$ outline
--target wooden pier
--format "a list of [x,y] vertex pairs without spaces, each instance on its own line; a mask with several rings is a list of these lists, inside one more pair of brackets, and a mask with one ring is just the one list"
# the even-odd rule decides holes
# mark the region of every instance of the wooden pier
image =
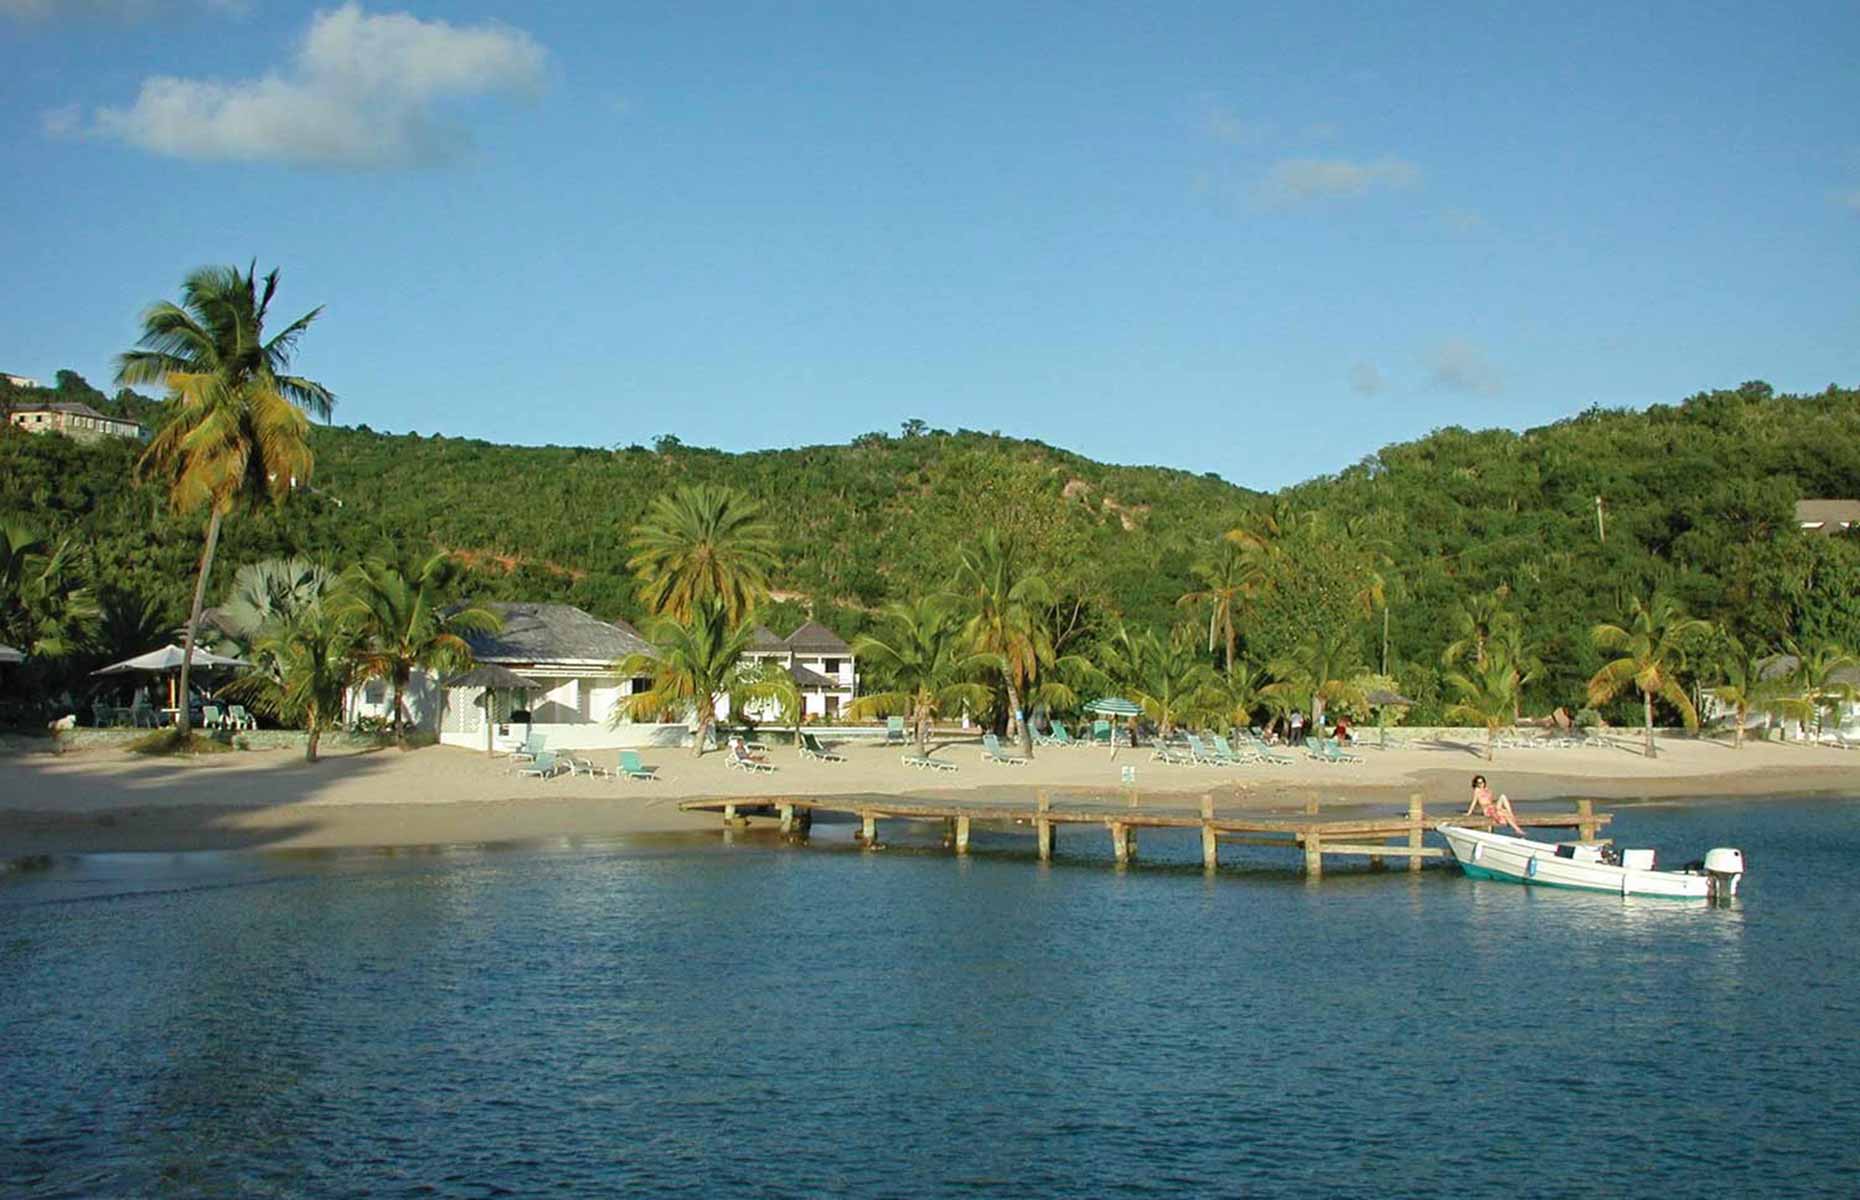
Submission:
[[[1314,799],[1300,816],[1280,817],[1251,813],[1217,813],[1212,793],[1200,797],[1199,811],[1139,807],[1133,797],[1116,804],[1091,800],[1054,807],[1047,792],[1040,791],[1033,806],[986,801],[949,803],[862,797],[771,797],[699,799],[681,802],[680,810],[717,812],[734,828],[753,816],[777,819],[782,833],[807,833],[817,812],[855,817],[861,826],[855,837],[869,847],[878,846],[878,822],[900,820],[944,825],[946,842],[958,855],[969,852],[972,827],[981,822],[996,828],[1032,831],[1040,860],[1050,862],[1060,828],[1106,830],[1116,862],[1123,865],[1135,859],[1140,829],[1198,829],[1204,868],[1218,867],[1220,843],[1283,848],[1301,852],[1308,877],[1322,877],[1324,855],[1366,857],[1376,866],[1387,858],[1407,858],[1410,870],[1420,870],[1424,859],[1445,857],[1447,850],[1423,845],[1424,835],[1445,823],[1490,829],[1490,820],[1456,810],[1427,814],[1421,793],[1411,794],[1406,812],[1322,818]],[[1579,800],[1573,812],[1518,812],[1517,821],[1526,828],[1573,829],[1580,841],[1593,842],[1612,817],[1594,811],[1592,800]]]

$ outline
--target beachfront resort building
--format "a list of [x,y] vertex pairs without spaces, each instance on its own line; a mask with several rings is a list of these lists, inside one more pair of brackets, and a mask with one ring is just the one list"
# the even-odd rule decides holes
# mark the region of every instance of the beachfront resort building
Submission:
[[[627,698],[650,689],[648,678],[620,678],[611,670],[617,659],[652,649],[629,623],[603,621],[566,603],[484,603],[504,624],[497,634],[462,634],[479,666],[500,667],[528,686],[448,687],[427,672],[416,672],[405,697],[410,721],[419,729],[437,733],[442,743],[485,749],[490,720],[489,743],[501,747],[517,743],[530,733],[543,735],[551,748],[569,749],[676,744],[686,736],[686,723],[633,723],[622,714],[617,724],[610,723]],[[392,719],[392,685],[378,678],[351,691],[349,719]]]
[[[858,679],[852,648],[832,630],[811,619],[785,638],[777,638],[766,627],[758,625],[746,657],[753,662],[773,662],[785,668],[801,690],[803,719],[836,720],[857,693]],[[782,718],[778,705],[766,702],[749,706],[746,713],[760,723],[778,723]],[[719,718],[729,715],[720,711]]]
[[13,405],[8,415],[13,425],[31,433],[60,433],[79,441],[92,442],[112,437],[146,440],[149,432],[137,422],[109,416],[99,412],[87,404],[74,401],[45,401]]

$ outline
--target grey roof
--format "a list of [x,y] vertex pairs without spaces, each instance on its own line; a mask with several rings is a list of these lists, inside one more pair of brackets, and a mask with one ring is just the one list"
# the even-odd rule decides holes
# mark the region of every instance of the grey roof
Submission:
[[851,649],[846,642],[819,622],[810,620],[790,634],[786,641],[787,647],[797,653],[837,655],[848,655]]
[[1802,499],[1795,504],[1795,515],[1799,524],[1814,527],[1821,533],[1837,533],[1850,524],[1860,523],[1860,500],[1840,499]]
[[13,404],[12,412],[61,412],[71,415],[89,417],[125,425],[134,425],[139,427],[139,423],[130,419],[112,416],[101,412],[86,403],[78,401],[43,401]]
[[539,688],[539,684],[503,666],[491,663],[481,663],[467,671],[448,678],[441,685],[448,688],[476,688],[510,690]]
[[796,665],[788,668],[789,675],[805,690],[838,690],[841,685],[836,681],[803,666]]
[[488,602],[481,606],[501,617],[504,627],[497,633],[463,635],[477,660],[501,664],[559,662],[604,664],[633,653],[652,653],[652,647],[625,621],[604,622],[573,606],[563,604],[520,602]]
[[757,624],[752,631],[752,636],[748,649],[752,651],[784,651],[788,649],[787,643],[773,634],[765,625]]
[[[1791,654],[1782,653],[1774,655],[1758,664],[1759,680],[1770,682],[1786,679],[1795,674],[1800,665],[1800,658]],[[1827,678],[1830,683],[1851,687],[1860,686],[1860,667],[1842,667],[1829,672]]]

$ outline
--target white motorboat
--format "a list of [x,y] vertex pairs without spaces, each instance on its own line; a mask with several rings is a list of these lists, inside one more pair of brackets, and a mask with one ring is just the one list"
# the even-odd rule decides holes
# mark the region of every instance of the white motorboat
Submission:
[[1735,896],[1746,868],[1740,849],[1713,848],[1701,862],[1679,870],[1657,870],[1653,850],[1622,850],[1618,855],[1603,845],[1541,842],[1451,825],[1438,827],[1463,871],[1470,876],[1543,886],[1680,899],[1726,899]]

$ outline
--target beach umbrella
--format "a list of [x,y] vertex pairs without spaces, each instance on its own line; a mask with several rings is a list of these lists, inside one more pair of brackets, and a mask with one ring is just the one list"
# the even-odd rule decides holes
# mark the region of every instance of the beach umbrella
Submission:
[[[1121,717],[1133,723],[1136,717],[1142,714],[1141,706],[1125,698],[1113,696],[1098,699],[1084,705],[1084,711],[1098,715],[1109,717]],[[1116,745],[1114,737],[1112,749],[1115,758]],[[1130,741],[1135,745],[1134,730]]]
[[495,719],[494,696],[497,691],[525,691],[540,688],[540,684],[503,666],[485,663],[443,681],[444,688],[483,688],[480,700],[485,710],[486,752],[492,754]]
[[[163,647],[96,670],[92,675],[109,675],[134,673],[171,674],[179,672],[185,653],[182,647],[171,643]],[[207,670],[226,670],[250,666],[247,661],[214,654],[196,646],[192,655],[193,668]],[[171,679],[170,686],[171,707],[177,705]]]
[[1414,702],[1401,694],[1385,689],[1371,689],[1365,696],[1366,704],[1378,710],[1378,723],[1382,748],[1387,748],[1387,727],[1380,711],[1386,707],[1395,707],[1412,706]]

